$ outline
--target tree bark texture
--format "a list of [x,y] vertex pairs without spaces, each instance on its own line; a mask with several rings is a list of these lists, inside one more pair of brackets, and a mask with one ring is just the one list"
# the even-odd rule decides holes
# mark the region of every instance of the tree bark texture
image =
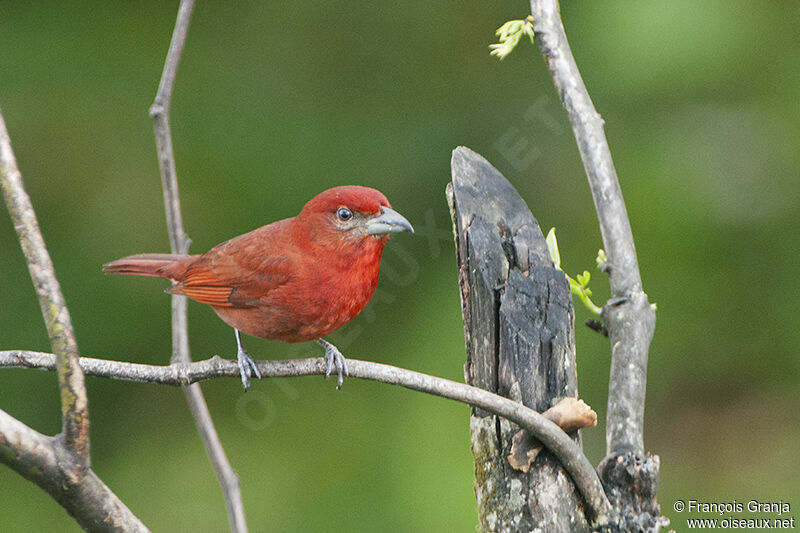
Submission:
[[[456,237],[459,277],[467,356],[465,378],[468,383],[513,399],[542,413],[564,396],[577,396],[574,333],[574,312],[569,286],[564,274],[554,267],[538,223],[511,184],[484,158],[467,148],[459,147],[453,153],[451,162],[452,182],[447,188]],[[520,429],[506,420],[474,408],[471,417],[471,443],[475,466],[475,488],[482,530],[488,532],[521,531],[589,531],[582,500],[568,475],[554,456],[546,450],[537,457],[528,472],[513,469],[508,461],[513,437]]]

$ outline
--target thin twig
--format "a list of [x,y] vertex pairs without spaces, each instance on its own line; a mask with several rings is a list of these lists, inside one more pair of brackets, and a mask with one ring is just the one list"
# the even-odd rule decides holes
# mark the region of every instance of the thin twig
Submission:
[[[153,120],[169,236],[172,253],[183,254],[188,252],[190,241],[183,228],[175,161],[172,143],[169,115],[173,88],[178,66],[188,31],[191,14],[194,6],[194,0],[181,0],[176,23],[156,96],[150,110]],[[192,385],[184,388],[186,398],[210,461],[222,488],[231,531],[239,533],[247,532],[247,528],[238,477],[231,466],[224,451],[203,395],[199,385]],[[189,363],[191,359],[189,347],[186,297],[172,295],[173,363]]]
[[164,198],[168,229],[172,252],[178,254],[184,254],[188,252],[189,240],[183,229],[175,161],[172,143],[170,121],[170,111],[173,88],[178,66],[188,31],[191,14],[194,6],[194,0],[181,0],[177,18],[156,96],[149,112],[154,121],[154,129]]
[[632,233],[622,194],[604,131],[604,122],[593,106],[570,49],[561,19],[557,0],[531,0],[531,5],[536,41],[545,58],[556,88],[571,123],[594,200],[609,268],[610,277],[611,301],[604,308],[603,317],[609,333],[612,353],[606,432],[608,454],[630,451],[641,455],[644,451],[643,434],[647,357],[655,326],[655,314],[642,287]]
[[[348,358],[348,370],[350,378],[360,378],[396,385],[461,402],[501,416],[519,425],[540,440],[561,462],[572,478],[585,501],[596,526],[606,525],[611,515],[611,509],[595,470],[575,443],[556,425],[545,417],[521,404],[479,388],[433,376],[383,364]],[[227,377],[240,378],[237,362],[216,356],[210,359],[186,364],[174,364],[167,366],[148,365],[82,357],[79,362],[87,374],[113,379],[169,385],[184,385],[214,378]],[[324,375],[325,365],[323,357],[293,360],[257,361],[257,366],[263,377],[289,377]],[[51,354],[16,350],[12,351],[0,351],[0,367],[53,369],[55,362]]]
[[[149,531],[146,527],[114,493],[89,468],[83,469],[81,475],[75,475],[71,460],[64,458],[64,446],[61,439],[40,434],[0,409],[0,461],[40,487],[65,508],[81,527],[88,531],[123,531],[128,533]],[[49,354],[54,368],[57,358]]]
[[50,257],[41,234],[35,213],[18,168],[4,120],[0,111],[0,185],[36,290],[52,348],[58,359],[57,369],[62,411],[62,436],[67,450],[75,455],[79,468],[88,469],[90,465],[90,451],[88,403],[83,374],[78,363],[79,354],[69,313]]

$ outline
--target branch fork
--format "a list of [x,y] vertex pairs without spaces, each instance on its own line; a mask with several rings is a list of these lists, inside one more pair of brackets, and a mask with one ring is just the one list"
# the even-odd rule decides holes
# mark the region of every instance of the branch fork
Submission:
[[58,375],[62,415],[62,431],[55,438],[42,435],[0,410],[0,459],[23,476],[41,487],[70,512],[81,526],[87,529],[116,528],[131,531],[146,531],[145,527],[125,505],[91,470],[88,401],[78,350],[70,317],[52,262],[39,229],[38,222],[15,159],[4,119],[0,112],[0,185],[36,290],[53,351],[53,366]]

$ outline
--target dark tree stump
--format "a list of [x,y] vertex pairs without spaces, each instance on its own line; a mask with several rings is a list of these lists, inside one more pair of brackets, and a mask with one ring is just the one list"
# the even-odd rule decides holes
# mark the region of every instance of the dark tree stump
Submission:
[[[577,396],[574,332],[574,310],[568,282],[562,272],[554,268],[538,223],[511,184],[481,156],[463,146],[453,151],[451,164],[452,181],[447,190],[456,236],[460,286],[466,345],[465,380],[470,384],[516,400],[541,413],[565,396]],[[568,475],[553,456],[545,450],[537,457],[528,472],[517,471],[508,462],[513,437],[520,429],[495,415],[473,409],[470,426],[475,468],[475,488],[482,530],[488,532],[547,531],[589,531],[581,499]]]

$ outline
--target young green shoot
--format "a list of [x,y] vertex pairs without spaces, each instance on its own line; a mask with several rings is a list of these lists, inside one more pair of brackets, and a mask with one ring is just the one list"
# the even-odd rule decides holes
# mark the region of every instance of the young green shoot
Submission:
[[533,16],[529,15],[523,20],[511,20],[502,25],[495,33],[499,38],[499,43],[488,45],[491,51],[489,55],[495,55],[501,60],[508,56],[518,44],[523,35],[527,35],[532,43],[534,43]]
[[[588,286],[591,276],[589,272],[585,270],[582,274],[578,274],[576,280],[561,269],[561,261],[555,232],[555,228],[551,228],[547,234],[546,241],[550,255],[556,268],[564,272],[569,283],[572,294],[580,299],[589,311],[597,315],[601,315],[602,309],[593,302],[590,297],[592,293]],[[600,249],[596,259],[599,269],[607,262],[604,250]]]

